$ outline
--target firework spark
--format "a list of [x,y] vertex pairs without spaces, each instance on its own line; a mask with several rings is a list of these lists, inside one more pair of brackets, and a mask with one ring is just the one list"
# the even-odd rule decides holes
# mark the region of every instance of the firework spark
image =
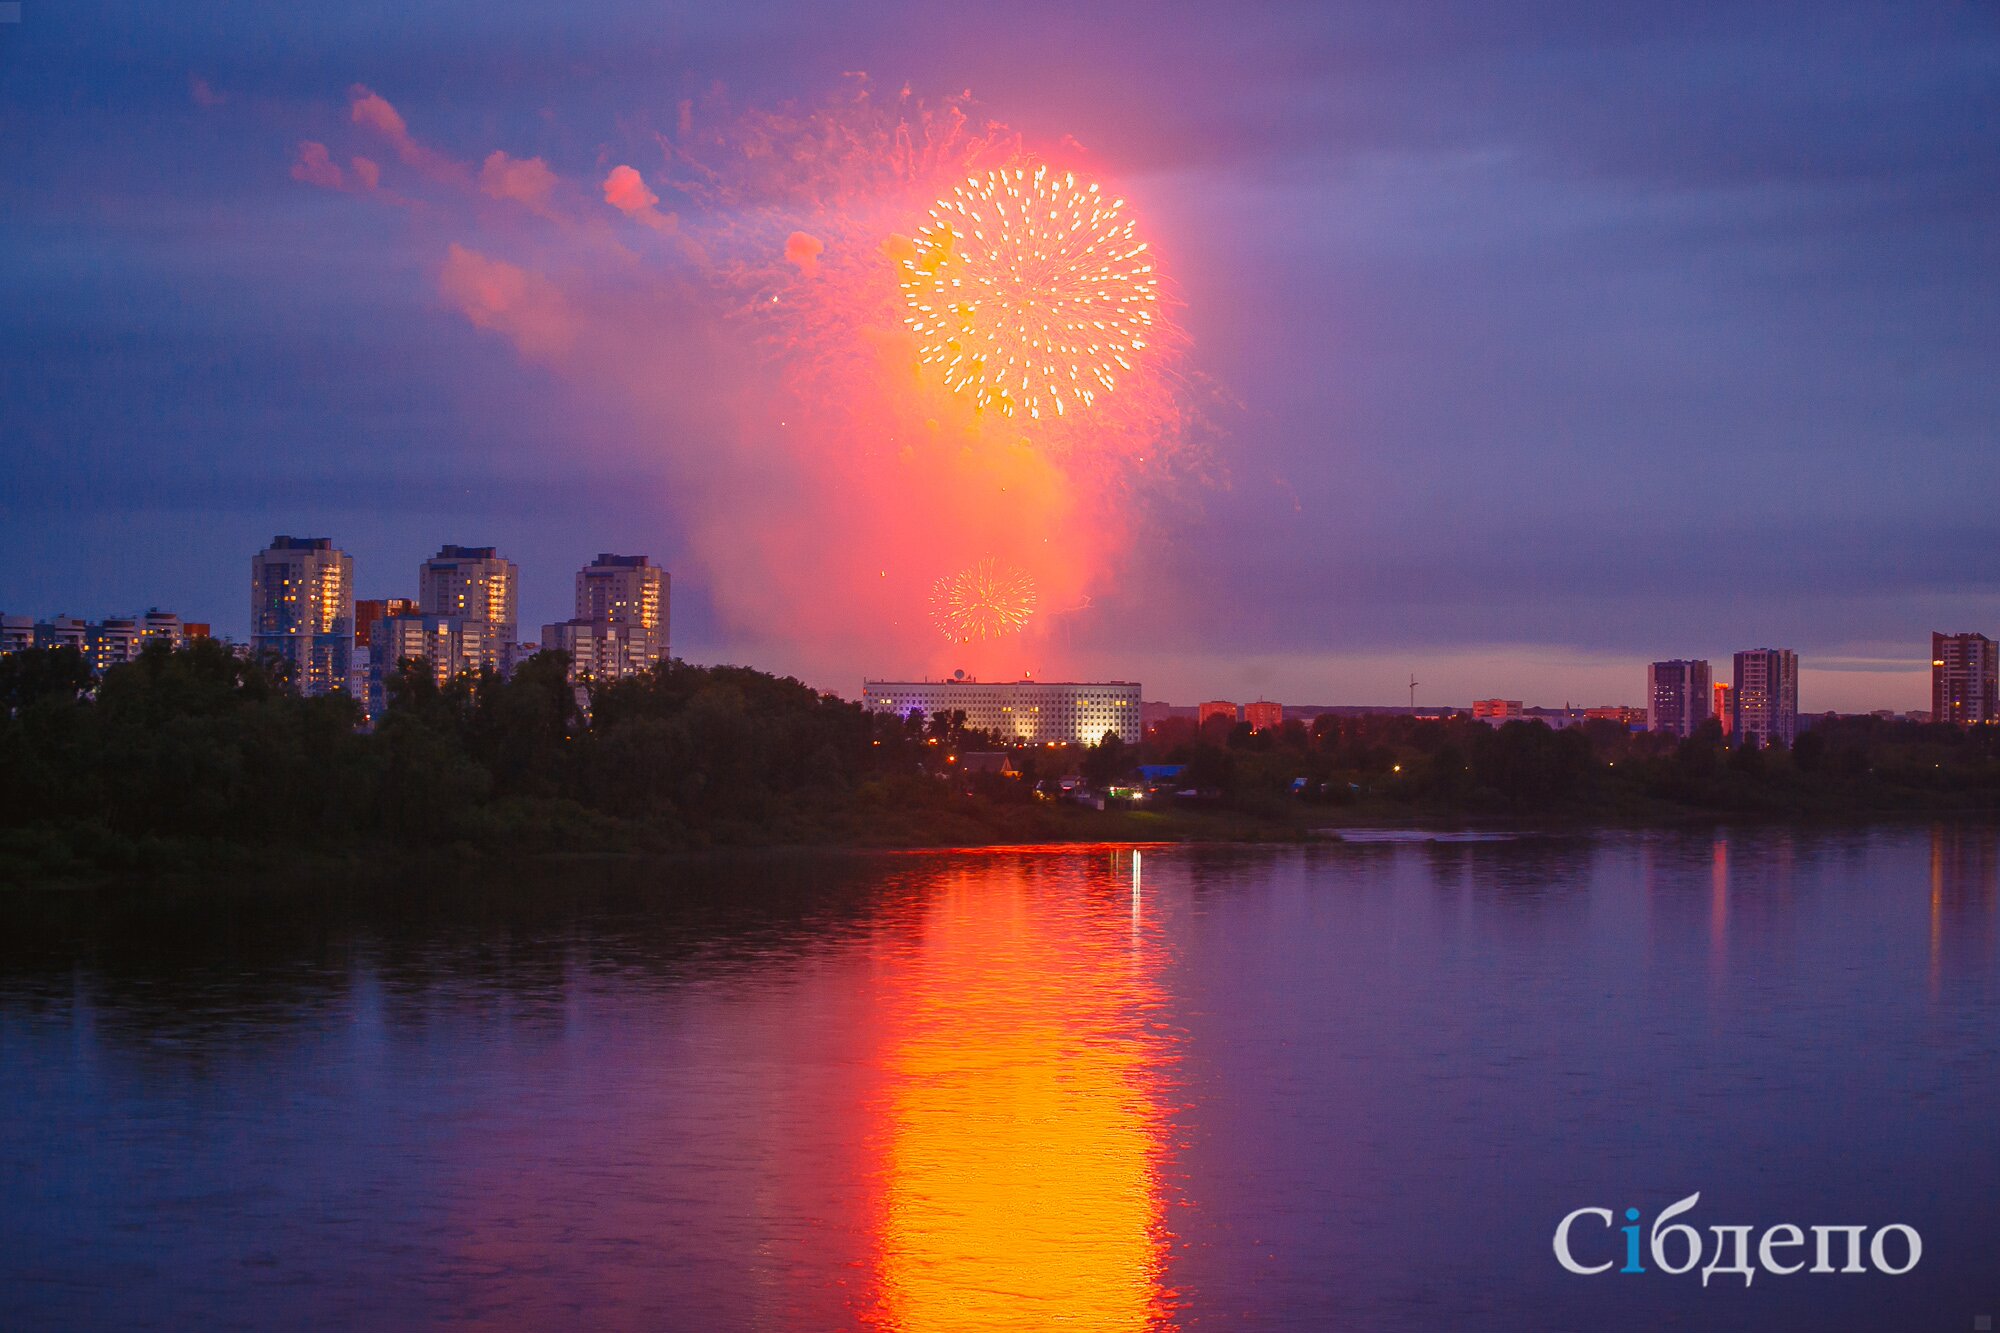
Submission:
[[932,620],[939,630],[952,643],[965,643],[993,639],[1021,631],[1036,610],[1037,591],[1034,579],[1023,571],[985,559],[960,572],[940,578],[932,588]]
[[1122,199],[1105,198],[1096,183],[1081,183],[1074,174],[1037,165],[1011,167],[972,177],[933,207],[902,266],[907,325],[918,337],[922,361],[940,368],[947,387],[1009,417],[1064,416],[1117,389],[1121,376],[1130,375],[1152,341],[1159,286],[1144,242],[1137,241]]

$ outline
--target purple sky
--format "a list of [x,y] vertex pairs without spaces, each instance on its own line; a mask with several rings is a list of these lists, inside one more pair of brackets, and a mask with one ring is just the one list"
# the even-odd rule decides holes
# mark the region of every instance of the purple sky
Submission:
[[[522,565],[524,624],[565,614],[572,571],[598,550],[646,550],[673,568],[686,528],[644,450],[615,447],[572,390],[466,325],[438,296],[436,238],[289,177],[298,142],[340,133],[352,83],[377,88],[426,139],[469,157],[498,145],[580,176],[714,85],[747,104],[828,97],[848,70],[934,98],[969,88],[989,113],[1044,141],[1070,134],[1131,185],[1184,296],[1195,364],[1243,404],[1222,454],[1229,475],[1164,530],[1143,533],[1125,580],[1069,629],[1079,668],[1145,680],[1149,697],[1398,703],[1414,671],[1421,700],[1638,701],[1645,660],[1776,644],[1802,652],[1804,708],[1923,707],[1930,629],[1999,630],[1995,434],[2000,407],[2000,12],[1992,3],[1613,6],[1594,4],[598,4],[93,5],[27,0],[0,46],[0,609],[103,616],[158,605],[244,632],[248,557],[276,531],[329,536],[355,556],[362,595],[408,593],[417,563],[442,542],[496,544]],[[675,585],[676,653],[794,672],[842,693],[911,665],[725,635],[694,577]]]

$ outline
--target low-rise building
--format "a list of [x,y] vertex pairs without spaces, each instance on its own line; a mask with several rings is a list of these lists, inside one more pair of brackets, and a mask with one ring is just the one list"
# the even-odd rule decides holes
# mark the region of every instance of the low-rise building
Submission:
[[948,680],[907,682],[864,681],[862,703],[869,710],[907,716],[914,712],[927,719],[937,713],[965,712],[966,726],[1029,744],[1069,743],[1096,744],[1107,732],[1132,745],[1140,740],[1140,686],[1134,682],[980,682],[961,675]]

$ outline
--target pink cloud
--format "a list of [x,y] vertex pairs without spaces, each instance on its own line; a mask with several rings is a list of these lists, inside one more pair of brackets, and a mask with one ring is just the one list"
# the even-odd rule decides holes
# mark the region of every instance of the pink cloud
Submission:
[[817,273],[819,256],[824,252],[824,244],[817,238],[803,231],[794,231],[787,239],[784,252],[785,261],[795,266],[807,277]]
[[524,355],[545,359],[560,357],[573,344],[577,324],[561,291],[544,276],[513,264],[496,260],[454,243],[450,245],[440,277],[440,288],[475,327],[507,335]]
[[677,223],[673,214],[661,214],[656,207],[659,197],[647,187],[640,173],[628,165],[620,165],[613,168],[602,183],[603,194],[607,203],[636,220],[660,230],[672,230]]
[[494,198],[514,201],[535,212],[547,214],[550,196],[558,180],[542,158],[516,159],[497,149],[486,158],[478,180],[483,191]]
[[326,145],[315,141],[305,141],[300,144],[297,157],[292,166],[290,173],[293,179],[327,189],[341,190],[346,188],[345,176],[340,166],[332,161]]
[[364,189],[371,190],[376,189],[380,182],[380,166],[373,160],[363,156],[356,156],[350,161],[356,179]]
[[435,178],[464,183],[469,173],[464,165],[416,140],[409,132],[404,118],[387,100],[364,85],[357,84],[350,87],[351,117],[354,123],[372,132],[388,142],[402,161]]
[[196,105],[206,108],[214,108],[227,102],[227,96],[214,90],[206,80],[198,76],[190,75],[190,92],[192,100]]

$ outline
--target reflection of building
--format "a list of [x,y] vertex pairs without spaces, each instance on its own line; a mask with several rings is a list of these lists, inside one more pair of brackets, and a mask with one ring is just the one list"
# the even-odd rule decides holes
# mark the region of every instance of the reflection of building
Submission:
[[952,680],[913,682],[864,681],[862,703],[867,709],[904,716],[914,711],[927,718],[937,712],[964,711],[967,726],[1026,743],[1075,742],[1095,745],[1108,731],[1129,744],[1140,740],[1140,685],[1130,682],[1079,683],[1031,681],[984,683],[961,677]]
[[2000,658],[1996,658],[1996,643],[1978,633],[1948,634],[1932,632],[1932,721],[1966,725],[1990,723],[2000,716]]
[[1278,729],[1282,724],[1284,711],[1281,704],[1263,700],[1258,700],[1244,706],[1244,719],[1249,725],[1253,733]]
[[[1788,747],[1796,741],[1797,717],[1798,661],[1794,650],[1758,649],[1734,654],[1734,684],[1729,693],[1731,711],[1727,728],[1740,742],[1753,737],[1759,747],[1767,747],[1776,739]],[[1725,687],[1717,686],[1719,696]]]
[[280,536],[253,558],[251,624],[253,649],[258,656],[278,660],[296,687],[308,696],[349,689],[353,656],[353,567],[351,557],[332,547],[329,539]]
[[1675,659],[1649,664],[1647,685],[1648,725],[1651,730],[1687,738],[1709,718],[1712,692],[1711,670],[1708,661]]
[[1238,706],[1233,702],[1216,700],[1203,702],[1198,705],[1197,720],[1197,727],[1205,730],[1211,719],[1219,717],[1223,718],[1233,725],[1239,718]]
[[1730,683],[1716,682],[1713,687],[1714,703],[1712,715],[1721,725],[1724,735],[1733,734],[1733,713],[1730,702],[1733,687]]
[[1495,726],[1511,719],[1520,719],[1524,717],[1524,706],[1522,701],[1497,699],[1474,700],[1471,707],[1472,717],[1476,720],[1483,720]]
[[444,545],[436,555],[422,565],[419,575],[419,610],[432,616],[462,616],[486,622],[486,638],[496,645],[512,645],[516,636],[516,605],[518,573],[514,563],[498,556],[495,548]]

